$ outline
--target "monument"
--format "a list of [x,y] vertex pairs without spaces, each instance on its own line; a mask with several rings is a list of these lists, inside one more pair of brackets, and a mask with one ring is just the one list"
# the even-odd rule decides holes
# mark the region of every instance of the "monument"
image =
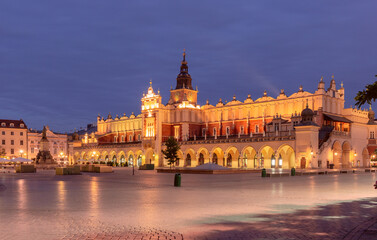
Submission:
[[45,125],[42,132],[42,137],[40,143],[40,148],[38,153],[36,157],[36,163],[39,164],[55,164],[55,162],[49,150],[49,142],[46,135],[47,131],[47,129]]

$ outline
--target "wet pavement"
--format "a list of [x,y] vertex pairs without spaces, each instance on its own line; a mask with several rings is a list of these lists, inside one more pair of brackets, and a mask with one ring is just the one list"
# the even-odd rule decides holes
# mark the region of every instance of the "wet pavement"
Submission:
[[357,173],[269,178],[260,178],[260,174],[198,175],[182,174],[182,187],[178,188],[173,187],[174,174],[158,174],[153,171],[136,171],[136,175],[132,177],[132,169],[118,168],[114,173],[104,174],[86,173],[76,176],[55,176],[53,171],[42,171],[35,174],[0,174],[0,239],[377,239],[377,191],[373,186],[377,178],[376,173]]

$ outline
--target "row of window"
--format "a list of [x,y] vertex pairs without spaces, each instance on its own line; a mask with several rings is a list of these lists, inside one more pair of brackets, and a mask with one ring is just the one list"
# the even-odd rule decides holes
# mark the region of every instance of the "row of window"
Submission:
[[[139,135],[141,134],[137,135],[137,141],[141,141],[141,136]],[[129,142],[133,142],[132,141],[133,136],[131,134],[129,137]],[[125,142],[125,136],[121,136],[121,142]],[[116,136],[114,136],[114,142],[117,142],[118,137]]]
[[[4,131],[2,131],[2,135],[6,135],[6,132]],[[25,134],[22,132],[20,132],[20,136],[23,136]],[[12,135],[13,137],[14,133],[13,131],[9,133],[11,134],[9,135]]]
[[[1,125],[2,127],[6,127],[6,123],[2,122]],[[10,123],[9,125],[10,127],[14,127],[14,123]],[[24,124],[20,124],[20,127],[23,128],[24,128]]]
[[[6,145],[6,140],[3,139],[2,141],[2,145]],[[13,145],[14,145],[15,141],[14,143],[14,140],[10,140],[10,144]],[[24,145],[24,141],[22,140],[20,140],[20,145]]]
[[[230,128],[228,125],[226,128],[226,135],[230,135]],[[259,125],[255,125],[255,133],[259,133]],[[244,126],[241,126],[240,129],[240,134],[244,134]],[[217,136],[217,129],[215,128],[213,128],[213,135],[216,136]],[[204,127],[202,130],[202,135],[204,136],[206,134],[206,130]]]

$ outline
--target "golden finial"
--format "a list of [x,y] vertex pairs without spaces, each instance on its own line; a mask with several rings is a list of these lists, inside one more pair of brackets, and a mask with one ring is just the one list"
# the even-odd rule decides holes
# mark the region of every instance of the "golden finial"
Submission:
[[334,73],[332,76],[332,80],[334,80]]
[[183,50],[183,61],[185,61],[185,57],[186,53],[185,52],[185,47]]
[[150,85],[152,88],[152,79],[150,79]]
[[320,82],[323,82],[323,76],[321,76]]

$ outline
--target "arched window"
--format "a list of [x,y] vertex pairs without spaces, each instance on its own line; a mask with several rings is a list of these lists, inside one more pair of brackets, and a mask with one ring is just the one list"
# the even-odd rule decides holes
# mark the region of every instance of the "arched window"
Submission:
[[226,134],[229,135],[230,135],[230,127],[228,125],[226,128]]
[[10,127],[14,127],[14,123],[10,123]]
[[189,154],[187,154],[186,161],[186,166],[191,166],[191,155]]
[[20,124],[20,127],[23,128],[24,126],[24,124]]
[[141,135],[139,133],[137,137],[138,141],[141,141]]
[[274,153],[271,158],[271,168],[275,168],[276,166],[276,158]]
[[124,142],[124,136],[122,134],[121,141]]
[[130,135],[129,138],[129,142],[132,142],[132,135]]
[[218,162],[218,158],[216,153],[213,154],[212,163],[217,164]]
[[204,164],[204,156],[201,152],[199,155],[199,160],[198,165],[200,165]]
[[216,128],[213,128],[213,136],[217,136]]
[[141,154],[140,154],[137,159],[137,165],[138,167],[142,165],[142,158]]
[[232,167],[232,156],[229,152],[228,154],[227,159],[227,167]]
[[6,125],[6,123],[2,122],[1,125],[3,127],[7,126]]
[[255,125],[255,133],[259,133],[259,125]]
[[133,155],[129,155],[128,162],[128,166],[133,166],[134,162],[133,159]]

